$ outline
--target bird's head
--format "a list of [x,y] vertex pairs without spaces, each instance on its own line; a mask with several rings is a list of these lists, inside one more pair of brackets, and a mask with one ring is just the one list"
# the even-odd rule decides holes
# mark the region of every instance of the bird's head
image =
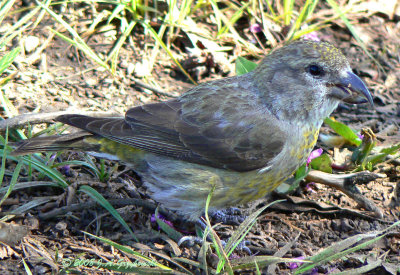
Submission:
[[269,99],[265,102],[272,102],[270,108],[275,111],[276,115],[281,115],[287,118],[309,119],[312,116],[319,120],[323,119],[333,111],[341,101],[348,103],[356,104],[369,102],[373,106],[373,101],[370,93],[366,86],[360,78],[352,72],[349,63],[344,55],[337,48],[330,44],[325,42],[305,41],[297,41],[276,50],[262,60],[254,72],[254,76],[259,87],[265,97]]

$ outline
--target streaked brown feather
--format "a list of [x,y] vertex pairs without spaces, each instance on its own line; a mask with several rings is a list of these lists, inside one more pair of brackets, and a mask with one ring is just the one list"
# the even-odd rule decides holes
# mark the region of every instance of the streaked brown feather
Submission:
[[[85,131],[81,131],[76,133],[64,135],[57,135],[45,137],[38,137],[20,141],[14,144],[17,148],[11,152],[11,155],[16,156],[45,151],[57,151],[69,149],[79,149],[81,142],[84,138],[93,135]],[[88,144],[84,144],[81,149],[91,150],[90,149]]]

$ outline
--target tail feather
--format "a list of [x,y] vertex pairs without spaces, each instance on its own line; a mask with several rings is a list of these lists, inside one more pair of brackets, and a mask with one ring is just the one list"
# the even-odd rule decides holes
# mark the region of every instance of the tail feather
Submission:
[[91,150],[90,145],[84,142],[85,138],[93,135],[87,132],[86,132],[78,132],[78,133],[63,135],[59,135],[44,137],[38,137],[21,141],[16,143],[16,149],[10,155],[16,156],[23,155],[40,152],[47,152],[65,150]]

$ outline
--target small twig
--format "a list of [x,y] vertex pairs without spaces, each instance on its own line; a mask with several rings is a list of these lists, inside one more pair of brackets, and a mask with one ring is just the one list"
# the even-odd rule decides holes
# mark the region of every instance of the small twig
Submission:
[[20,115],[0,121],[0,130],[6,130],[6,128],[15,128],[23,126],[29,124],[34,125],[32,124],[48,123],[53,121],[56,117],[61,115],[78,113],[80,114],[99,117],[112,116],[116,116],[119,114],[108,112],[104,112],[92,111],[88,112],[82,111],[58,111],[60,112],[42,113],[29,113]]
[[156,94],[159,95],[161,95],[169,97],[176,98],[177,96],[172,95],[168,93],[161,91],[158,89],[147,84],[136,79],[134,79],[134,85],[136,85],[146,89],[150,90]]
[[381,163],[383,164],[387,164],[392,163],[397,166],[400,165],[400,155],[396,155],[392,156],[393,155],[388,155],[386,156],[387,160]]
[[364,171],[356,173],[339,175],[337,174],[329,174],[321,171],[313,170],[304,178],[308,181],[311,181],[321,183],[337,189],[341,191],[354,200],[362,207],[369,211],[375,212],[376,217],[381,219],[383,218],[383,214],[380,208],[375,205],[374,203],[363,196],[355,184],[365,184],[378,178],[386,177],[379,174],[372,173],[368,171]]
[[[82,211],[83,209],[99,207],[100,205],[96,202],[88,202],[84,203],[79,203],[70,205],[55,209],[51,211],[44,213],[39,213],[39,218],[45,220],[53,218],[57,216],[64,215],[72,211]],[[142,206],[150,211],[154,212],[157,206],[155,203],[151,202],[141,199],[136,199],[130,198],[132,199],[118,199],[108,200],[109,203],[115,207],[120,207],[128,205],[133,205]],[[171,213],[161,207],[159,209],[159,213],[165,216],[171,216]]]

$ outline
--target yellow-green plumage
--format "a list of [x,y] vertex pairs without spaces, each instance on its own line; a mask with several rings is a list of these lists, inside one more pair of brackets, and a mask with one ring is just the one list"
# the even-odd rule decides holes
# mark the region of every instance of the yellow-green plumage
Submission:
[[63,148],[96,152],[129,163],[141,177],[154,199],[165,206],[193,219],[198,218],[203,212],[207,196],[214,185],[215,189],[211,203],[211,210],[219,209],[242,204],[265,196],[296,171],[306,160],[316,142],[323,119],[331,114],[340,101],[352,103],[372,102],[371,95],[361,80],[353,74],[346,59],[339,50],[327,43],[304,41],[290,44],[275,51],[261,61],[255,70],[247,74],[205,83],[191,89],[177,99],[140,106],[128,110],[124,118],[97,118],[78,115],[63,115],[56,120],[87,131],[68,140],[68,136],[28,140],[14,151],[19,154],[41,150],[56,150]]

